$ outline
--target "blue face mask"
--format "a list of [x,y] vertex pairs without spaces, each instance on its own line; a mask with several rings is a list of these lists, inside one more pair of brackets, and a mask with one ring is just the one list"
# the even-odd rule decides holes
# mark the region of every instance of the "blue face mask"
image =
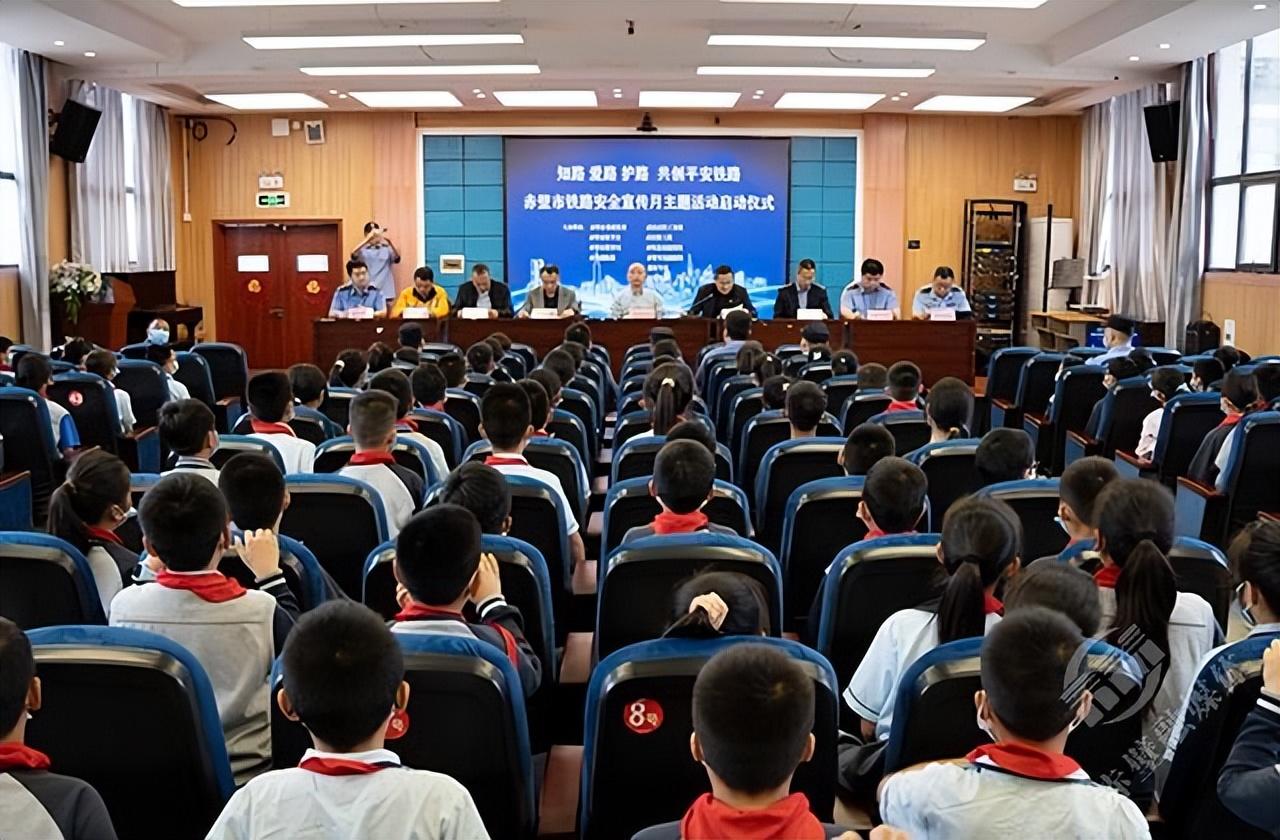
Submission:
[[168,344],[170,334],[167,330],[159,329],[148,329],[147,332],[148,341],[153,344],[160,345]]

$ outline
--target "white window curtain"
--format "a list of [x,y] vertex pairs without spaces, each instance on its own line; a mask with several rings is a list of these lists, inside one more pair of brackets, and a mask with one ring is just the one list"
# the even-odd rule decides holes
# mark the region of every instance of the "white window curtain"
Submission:
[[1199,58],[1182,66],[1178,157],[1173,184],[1172,206],[1173,218],[1167,232],[1166,253],[1169,281],[1168,307],[1166,317],[1166,346],[1181,348],[1185,339],[1185,328],[1188,323],[1199,318],[1201,309],[1201,283],[1204,266],[1203,237],[1206,186],[1209,169],[1209,87],[1208,58]]
[[17,156],[14,174],[18,189],[18,224],[20,228],[19,270],[23,342],[44,349],[50,347],[50,328],[47,239],[48,171],[49,159],[46,123],[46,63],[40,56],[0,44],[3,62],[0,70],[5,76],[5,87],[16,92],[16,110],[7,130],[15,131]]
[[1081,256],[1085,261],[1085,270],[1090,274],[1098,275],[1110,264],[1109,211],[1111,185],[1108,177],[1111,153],[1111,115],[1112,103],[1109,99],[1085,110],[1082,131],[1080,194],[1081,217],[1079,239]]
[[101,117],[84,163],[69,165],[71,247],[73,259],[90,265],[99,272],[129,272],[125,160],[122,95],[119,91],[77,80],[70,83],[69,98],[101,111]]
[[133,153],[137,184],[137,263],[131,268],[138,271],[174,270],[174,230],[170,151],[170,129],[167,109],[133,96],[131,101],[136,128],[137,147],[124,153]]

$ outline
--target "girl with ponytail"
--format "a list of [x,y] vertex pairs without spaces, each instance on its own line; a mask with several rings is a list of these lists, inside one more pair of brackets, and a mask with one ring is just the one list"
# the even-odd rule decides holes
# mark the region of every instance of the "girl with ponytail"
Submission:
[[999,621],[1003,607],[997,596],[1004,582],[1019,571],[1022,535],[1019,521],[1007,504],[998,500],[968,497],[952,505],[945,517],[939,547],[941,598],[934,610],[928,605],[897,611],[882,624],[843,694],[844,701],[862,720],[863,738],[887,741],[892,721],[893,701],[900,678],[916,660],[939,645],[962,638],[981,637]]
[[953,377],[946,377],[939,380],[928,393],[926,404],[926,419],[931,431],[931,443],[969,437],[969,428],[974,406],[974,397],[971,388],[961,380]]
[[[1166,557],[1174,541],[1174,502],[1171,493],[1159,483],[1144,479],[1117,479],[1106,485],[1095,502],[1098,533],[1097,548],[1103,564],[1094,575],[1099,591],[1106,640],[1139,652],[1149,679],[1158,680],[1158,688],[1147,704],[1144,729],[1161,747],[1154,755],[1162,755],[1168,728],[1156,726],[1163,718],[1177,716],[1194,680],[1200,660],[1212,649],[1219,630],[1210,605],[1198,595],[1178,591],[1174,572]],[[1135,644],[1131,639],[1135,632],[1142,634]]]
[[665,363],[654,368],[646,378],[643,390],[645,405],[651,412],[652,435],[664,436],[671,427],[684,420],[684,414],[692,400],[694,387],[692,375],[686,365],[675,363]]
[[663,634],[663,638],[694,638],[705,639],[736,635],[764,636],[769,634],[768,601],[762,586],[757,581],[742,573],[727,571],[709,571],[697,575],[680,584],[674,592],[673,622]]
[[66,480],[51,496],[47,526],[49,533],[70,543],[87,558],[104,613],[109,616],[111,600],[130,580],[138,559],[137,553],[125,547],[114,532],[127,518],[131,508],[130,471],[121,459],[102,450],[93,449],[77,458],[68,472]]
[[364,355],[359,349],[346,349],[339,354],[329,372],[329,387],[359,388],[368,366]]

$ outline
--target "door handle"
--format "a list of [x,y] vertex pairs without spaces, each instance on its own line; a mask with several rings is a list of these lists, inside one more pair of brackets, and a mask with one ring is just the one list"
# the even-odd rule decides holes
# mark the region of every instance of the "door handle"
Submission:
[[285,316],[285,309],[282,307],[273,307],[269,309],[269,314],[274,317],[278,319],[283,319]]

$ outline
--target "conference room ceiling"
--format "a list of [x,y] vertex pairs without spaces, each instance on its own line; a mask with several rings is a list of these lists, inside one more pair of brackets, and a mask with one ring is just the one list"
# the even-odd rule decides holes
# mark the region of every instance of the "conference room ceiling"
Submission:
[[[367,110],[362,102],[339,95],[354,91],[431,91],[452,93],[465,111],[505,111],[495,91],[594,91],[598,108],[637,109],[642,91],[737,92],[736,111],[770,111],[787,92],[883,94],[868,112],[907,112],[938,94],[1032,98],[1012,114],[1067,113],[1143,84],[1176,78],[1177,64],[1280,25],[1280,0],[1045,0],[1037,9],[918,6],[923,0],[876,0],[872,3],[725,2],[721,0],[521,0],[333,5],[269,5],[199,8],[204,0],[0,0],[0,39],[59,61],[59,77],[95,80],[188,113],[232,110],[203,98],[207,94],[286,92],[309,94],[333,110]],[[251,47],[245,36],[411,35],[518,35],[522,43],[446,46],[264,50]],[[909,37],[981,39],[973,50],[876,49],[816,46],[712,46],[711,35]],[[308,75],[299,68],[368,67],[436,67],[452,65],[535,65],[538,72],[499,75],[484,71],[458,75]],[[699,67],[816,67],[815,73],[856,73],[896,68],[924,78],[811,75],[778,76],[748,70],[746,75],[706,75]],[[1029,0],[985,0],[1013,5]]]

